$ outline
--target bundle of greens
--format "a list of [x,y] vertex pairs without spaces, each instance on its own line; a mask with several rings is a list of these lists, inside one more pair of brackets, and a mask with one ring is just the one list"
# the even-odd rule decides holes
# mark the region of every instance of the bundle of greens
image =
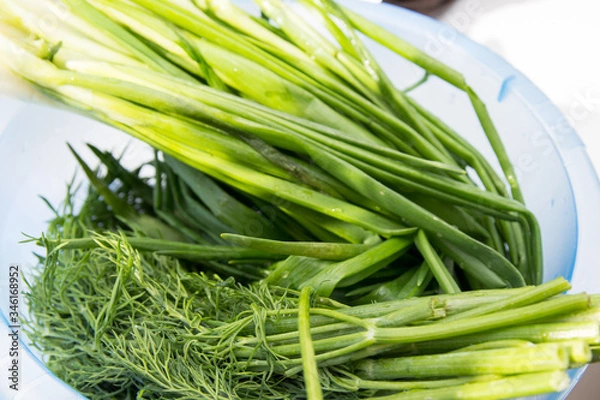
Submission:
[[[563,278],[535,287],[464,292],[350,306],[314,294],[310,286],[298,291],[271,285],[264,281],[241,285],[231,277],[224,280],[210,273],[191,271],[196,264],[182,264],[162,246],[154,247],[157,241],[124,229],[119,233],[106,231],[106,225],[118,226],[121,222],[105,210],[103,200],[92,190],[77,216],[70,197],[39,242],[47,248],[42,268],[28,280],[28,335],[54,373],[90,399],[310,399],[333,398],[338,399],[509,398],[564,390],[570,383],[565,369],[581,366],[597,358],[600,339],[600,296],[561,295],[570,285]],[[234,259],[240,250],[229,246],[230,258]]]
[[[513,168],[486,107],[461,74],[332,0],[302,0],[299,5],[275,0],[256,0],[261,16],[248,13],[227,0],[0,0],[0,55],[9,68],[50,97],[144,141],[156,150],[156,158],[130,171],[121,165],[119,157],[90,146],[102,165],[96,171],[73,151],[91,185],[84,202],[76,208],[70,195],[43,236],[35,239],[46,248],[39,271],[28,279],[29,337],[45,356],[48,366],[62,379],[90,398],[273,399],[369,398],[390,399],[455,398],[508,398],[563,390],[569,382],[565,370],[599,359],[600,300],[597,296],[561,295],[570,285],[562,278],[543,284],[540,228],[533,213],[526,208]],[[502,178],[473,146],[410,95],[433,75],[467,95],[503,171]],[[362,40],[365,35],[423,69],[424,78],[405,90],[397,89]],[[51,26],[43,22],[49,16],[61,22]],[[311,12],[312,18],[299,17],[299,10]]]
[[[0,44],[3,61],[15,72],[52,97],[147,142],[153,147],[216,180],[222,189],[271,212],[287,222],[274,229],[264,215],[248,212],[249,217],[227,224],[246,224],[235,232],[252,238],[229,236],[222,239],[252,247],[275,246],[255,239],[338,242],[352,245],[343,252],[380,245],[381,261],[358,275],[365,277],[378,272],[405,252],[408,240],[414,240],[427,265],[406,275],[406,267],[389,278],[402,287],[405,281],[427,282],[429,274],[447,294],[466,289],[517,287],[542,282],[541,236],[535,216],[524,206],[520,188],[499,136],[483,103],[459,73],[370,22],[330,0],[305,0],[301,5],[320,21],[319,27],[298,16],[299,5],[272,0],[258,1],[261,17],[247,13],[227,0],[196,1],[186,0],[69,0],[41,2],[2,0],[0,4],[4,17]],[[362,33],[424,69],[425,76],[434,75],[467,94],[502,167],[510,191],[482,155],[462,137],[411,97],[409,91],[397,89],[361,40]],[[357,282],[349,276],[336,276],[335,287],[323,287],[321,294],[328,295],[338,286],[351,286]],[[330,263],[322,263],[319,274],[307,278],[318,282],[332,275],[322,271],[340,269]],[[285,260],[277,284],[287,285],[285,272],[304,260]],[[380,298],[375,286],[368,292],[361,286],[363,302]],[[47,15],[62,22],[51,27],[41,23]],[[197,235],[201,227],[188,227],[188,236]]]

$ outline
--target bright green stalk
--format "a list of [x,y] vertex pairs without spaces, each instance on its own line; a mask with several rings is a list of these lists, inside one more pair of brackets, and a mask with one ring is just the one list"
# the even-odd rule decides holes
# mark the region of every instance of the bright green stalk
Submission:
[[416,234],[415,245],[424,257],[441,289],[448,294],[457,293],[461,291],[458,285],[444,264],[435,250],[429,242],[425,233],[421,230]]
[[451,387],[474,382],[480,382],[491,381],[499,378],[498,376],[488,375],[444,379],[422,380],[396,381],[366,380],[350,374],[344,371],[340,371],[343,375],[343,377],[332,376],[332,379],[341,386],[349,389],[353,391],[363,390],[392,391],[402,391],[422,389],[430,389]]
[[513,166],[498,132],[489,114],[485,105],[473,90],[473,89],[468,86],[462,90],[465,90],[469,97],[481,124],[493,149],[497,156],[506,178],[512,190],[513,198],[520,202],[524,203],[524,199]]
[[343,11],[354,27],[362,33],[383,45],[389,48],[405,58],[420,66],[424,69],[457,87],[461,88],[466,85],[464,78],[461,74],[428,55],[414,46],[398,37],[376,24],[347,8],[343,7]]
[[[432,301],[431,304],[415,304],[407,306],[380,316],[371,318],[359,319],[360,323],[352,322],[334,322],[337,321],[346,321],[338,315],[334,317],[321,315],[325,318],[318,318],[317,314],[313,312],[311,318],[311,326],[316,322],[318,326],[311,328],[311,335],[316,339],[324,339],[333,335],[347,334],[357,332],[372,325],[378,327],[398,327],[429,320],[443,318],[445,314],[442,303],[438,304]],[[280,343],[291,343],[297,341],[298,337],[296,330],[275,334],[270,334],[265,338],[273,345]],[[239,340],[238,344],[247,346],[259,343],[255,338]],[[357,306],[344,310],[338,312],[352,318]],[[329,324],[322,324],[323,319],[330,320]],[[281,325],[279,320],[276,325]],[[289,329],[293,329],[292,325]]]
[[99,0],[86,0],[95,8],[109,17],[114,21],[125,26],[129,29],[147,40],[154,45],[160,46],[167,51],[180,57],[187,58],[188,55],[178,42],[179,38],[170,25],[165,21],[152,14],[146,10],[129,2],[125,2],[120,0],[115,1]]
[[[446,315],[445,303],[438,301],[434,298],[430,298],[430,302],[425,304],[418,304],[408,305],[395,311],[390,312],[381,316],[370,318],[369,321],[378,327],[398,327],[407,325],[420,323],[426,321],[444,318]],[[410,297],[406,299],[415,298],[416,297]]]
[[304,381],[306,385],[306,392],[307,400],[321,400],[323,396],[320,383],[315,353],[311,337],[310,324],[310,295],[313,288],[307,287],[302,289],[299,301],[298,332],[301,349],[303,371]]
[[[480,306],[496,302],[511,296],[529,291],[532,287],[523,287],[514,289],[504,289],[463,292],[451,295],[440,295],[399,300],[355,306],[339,311],[349,315],[371,320],[376,326],[393,326],[398,318],[402,319],[403,310],[407,310],[408,315],[412,314],[418,308],[426,309],[428,313],[441,308],[445,311],[442,315],[451,315]],[[289,332],[295,330],[296,320],[283,317],[273,324],[266,322],[265,331],[267,335]],[[337,322],[331,319],[316,316],[311,318],[311,325],[315,327]]]
[[[270,253],[252,249],[227,246],[215,246],[201,245],[176,241],[133,236],[126,238],[134,249],[162,255],[171,255],[177,253],[194,255],[194,259],[217,260],[248,259],[278,259],[281,257]],[[97,248],[101,246],[94,237],[89,238],[52,240],[46,238],[42,238],[37,242],[46,246],[53,251]]]
[[273,254],[286,255],[292,255],[317,258],[331,260],[342,260],[356,256],[371,248],[373,246],[362,244],[334,243],[314,242],[296,242],[264,239],[233,234],[223,233],[222,238],[231,243],[238,246],[254,249]]
[[555,371],[551,372],[545,372],[519,375],[512,377],[506,377],[486,382],[469,383],[442,388],[410,391],[391,395],[373,398],[368,400],[421,400],[425,398],[451,400],[471,400],[483,398],[504,399],[524,397],[562,391],[568,388],[570,380],[567,374],[562,371]]
[[[469,187],[463,187],[451,185],[450,182],[435,178],[438,189],[435,189],[426,185],[374,166],[357,158],[353,158],[336,150],[329,149],[330,153],[336,156],[359,169],[365,173],[387,185],[398,192],[402,193],[407,192],[407,196],[414,197],[413,193],[419,194],[467,208],[479,211],[484,214],[512,221],[518,221],[520,217],[504,210],[503,200],[496,202],[493,196],[483,195],[489,198],[472,201],[466,200],[455,193],[463,189],[476,197],[484,191]],[[397,173],[399,170],[398,166],[393,166]],[[323,150],[325,150],[325,146],[317,146]],[[442,186],[444,190],[439,190]],[[488,199],[493,202],[487,202]],[[408,175],[412,175],[411,171]]]
[[596,305],[594,305],[592,301],[592,309],[580,313],[569,315],[555,321],[557,322],[571,322],[592,321],[596,321],[600,324],[600,307]]
[[146,10],[132,3],[120,1],[92,0],[92,5],[149,42],[157,52],[187,71],[204,79],[210,84],[224,91],[228,91],[227,87],[221,82],[203,60],[197,49],[188,42],[183,34],[178,28]]
[[[475,317],[464,320],[441,324],[393,328],[384,328],[371,326],[368,330],[362,332],[343,334],[324,339],[313,341],[318,360],[329,365],[333,365],[370,356],[371,349],[377,351],[377,345],[390,345],[415,344],[433,339],[448,339],[462,336],[468,333],[481,333],[491,331],[498,328],[530,322],[544,317],[563,314],[587,308],[589,297],[583,294],[579,295],[563,296],[549,301],[544,304],[537,304],[520,308],[516,311],[512,310],[504,311],[488,316]],[[301,359],[291,357],[300,357],[300,346],[296,343],[283,345],[276,345],[269,348],[270,352],[286,358],[282,363],[287,368],[300,365]],[[268,365],[263,360],[259,360],[260,352],[255,349],[236,348],[235,352],[238,357],[252,357],[257,359],[249,362],[251,366],[258,368],[264,368]]]
[[591,362],[593,357],[592,352],[589,345],[583,340],[576,339],[578,340],[571,340],[558,343],[564,347],[568,355],[569,359],[569,368],[579,368]]
[[190,58],[194,60],[201,72],[201,76],[205,77],[207,85],[220,91],[228,93],[233,93],[232,89],[227,86],[206,61],[200,50],[197,46],[192,45],[188,39],[186,39],[186,32],[182,30],[177,30],[176,33],[178,33],[180,37],[180,43]]
[[489,191],[496,192],[505,197],[509,195],[504,183],[496,173],[489,163],[470,143],[454,130],[420,104],[413,99],[409,97],[411,103],[416,110],[426,119],[426,123],[432,131],[444,145],[453,153],[462,159],[476,171],[482,182]]
[[534,345],[532,342],[524,340],[516,339],[509,340],[487,341],[482,343],[471,345],[454,350],[454,352],[466,352],[486,350],[494,349],[515,348],[530,347]]
[[560,343],[545,343],[526,347],[507,348],[417,356],[409,356],[394,358],[382,358],[359,361],[355,366],[355,372],[359,377],[370,380],[385,380],[438,378],[469,375],[510,375],[567,369],[569,365],[569,357],[567,351]]
[[580,340],[592,345],[600,340],[600,328],[595,322],[562,322],[534,323],[521,326],[515,326],[497,329],[491,331],[445,339],[423,342],[406,346],[392,346],[384,347],[384,351],[394,352],[396,354],[431,354],[455,351],[472,346],[485,346],[488,342],[509,341],[525,341],[534,343],[561,342],[572,340]]

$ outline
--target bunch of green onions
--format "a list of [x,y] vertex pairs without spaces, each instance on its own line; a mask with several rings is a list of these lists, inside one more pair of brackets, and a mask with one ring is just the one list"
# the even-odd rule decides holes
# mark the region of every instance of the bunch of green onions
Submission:
[[[533,214],[525,206],[512,166],[484,104],[458,73],[399,38],[330,0],[306,0],[301,3],[321,22],[318,28],[298,16],[295,5],[275,0],[257,0],[262,15],[253,16],[226,0],[70,0],[39,2],[0,0],[0,9],[3,15],[0,44],[3,61],[16,73],[52,97],[144,141],[165,154],[201,172],[255,204],[267,205],[294,227],[281,236],[259,212],[251,214],[261,222],[258,230],[238,229],[225,240],[259,251],[266,244],[261,240],[322,242],[352,245],[350,252],[383,246],[372,252],[389,255],[350,276],[334,276],[335,284],[320,288],[320,295],[329,295],[341,284],[350,285],[377,272],[402,255],[407,242],[414,242],[425,261],[419,273],[410,276],[420,281],[429,273],[445,294],[468,289],[518,287],[542,282],[541,232]],[[510,191],[483,156],[456,132],[411,97],[408,91],[396,88],[362,41],[362,33],[422,68],[426,76],[435,75],[466,94],[498,158]],[[284,259],[271,284],[306,287],[333,275],[315,274],[304,284],[290,282],[288,271],[302,259]],[[40,22],[44,15],[53,15],[62,22],[52,27]],[[176,222],[170,219],[157,230],[166,235]],[[189,225],[184,236],[202,243]],[[364,303],[379,298],[374,294],[362,293]],[[323,270],[337,272],[341,267],[327,265]],[[208,241],[213,244],[223,239],[214,237]],[[397,274],[393,279],[408,279]]]
[[[570,285],[562,278],[543,284],[540,227],[526,206],[513,168],[486,107],[460,73],[332,0],[301,0],[299,5],[275,0],[256,0],[261,15],[248,13],[227,0],[86,0],[34,1],[0,0],[0,55],[10,69],[50,97],[144,141],[156,150],[156,159],[133,170],[124,169],[118,156],[90,147],[102,164],[96,171],[73,151],[91,186],[78,214],[70,198],[38,242],[47,248],[42,270],[29,280],[29,338],[45,355],[48,366],[62,379],[90,398],[347,399],[508,398],[563,390],[568,384],[567,370],[598,359],[600,338],[600,299],[596,296],[562,294]],[[501,177],[474,147],[410,95],[433,75],[467,95],[503,171]],[[362,40],[366,36],[421,68],[425,77],[407,90],[397,89]],[[155,168],[151,180],[142,176],[146,164]],[[52,26],[42,22],[49,16],[61,22]],[[311,19],[299,17],[299,9],[310,12]]]
[[[29,307],[28,335],[54,373],[90,399],[136,398],[285,399],[336,399],[509,398],[563,390],[570,384],[565,370],[597,360],[600,337],[600,296],[560,295],[571,287],[562,277],[538,286],[432,295],[425,262],[400,285],[386,283],[353,307],[316,294],[331,290],[332,283],[353,280],[413,241],[398,237],[373,245],[327,242],[277,241],[217,232],[243,230],[240,217],[259,218],[200,172],[166,156],[127,171],[113,154],[89,146],[101,162],[103,173],[93,170],[74,152],[91,183],[82,206],[75,205],[75,190],[71,184],[63,208],[53,207],[55,215],[43,237],[34,239],[47,250],[39,270],[28,278],[27,300]],[[270,229],[285,232],[290,220],[274,218]],[[140,176],[143,169],[154,165],[154,181]],[[384,269],[367,277],[384,279]],[[183,222],[203,229],[190,230]],[[417,233],[416,247],[424,245]],[[231,277],[223,280],[212,272]],[[340,298],[352,299],[350,291]]]
[[82,212],[74,216],[72,202],[59,212],[41,241],[48,252],[38,273],[28,279],[29,320],[26,327],[33,344],[43,352],[47,365],[56,375],[91,399],[137,398],[152,399],[325,399],[443,399],[510,398],[564,390],[570,382],[565,370],[589,363],[597,355],[600,341],[600,296],[560,294],[571,287],[562,277],[539,286],[436,295],[350,307],[325,297],[316,296],[308,286],[299,292],[261,282],[246,285],[188,271],[171,255],[153,251],[151,239],[133,234],[91,232],[98,198],[91,197]]

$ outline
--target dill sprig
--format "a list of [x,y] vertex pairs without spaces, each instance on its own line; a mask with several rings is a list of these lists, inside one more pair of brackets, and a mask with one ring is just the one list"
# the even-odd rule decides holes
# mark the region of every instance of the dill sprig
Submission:
[[[290,397],[290,390],[295,387],[298,394],[303,393],[302,384],[285,383],[286,390],[280,389],[269,371],[245,371],[220,356],[218,349],[227,344],[227,339],[211,335],[215,328],[229,322],[235,327],[237,320],[243,321],[251,308],[275,310],[296,307],[297,296],[271,294],[263,285],[243,287],[231,280],[222,280],[184,271],[175,258],[139,253],[130,246],[123,235],[111,233],[103,236],[92,234],[97,247],[84,250],[50,250],[38,275],[30,278],[27,297],[30,308],[28,333],[33,345],[44,353],[48,367],[58,376],[91,399],[132,398],[212,398],[216,399],[249,398],[281,399]],[[77,223],[71,221],[63,226],[63,236]],[[200,335],[206,342],[195,340]]]

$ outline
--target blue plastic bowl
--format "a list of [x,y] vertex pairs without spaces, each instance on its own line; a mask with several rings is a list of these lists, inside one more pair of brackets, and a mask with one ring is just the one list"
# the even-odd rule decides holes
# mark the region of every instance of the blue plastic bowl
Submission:
[[[545,266],[544,280],[549,280],[560,275],[570,279],[575,291],[600,292],[600,274],[592,251],[598,239],[596,228],[600,228],[600,213],[595,209],[600,203],[600,185],[581,142],[564,117],[528,79],[491,51],[473,42],[453,29],[427,17],[394,6],[347,2],[356,11],[416,45],[464,74],[468,82],[484,101],[503,139],[522,185],[527,205],[538,216],[543,236]],[[130,143],[127,159],[135,165],[136,160],[147,159],[147,149],[138,145],[121,132],[74,114],[42,106],[26,104],[0,98],[0,234],[0,264],[4,269],[11,263],[19,263],[25,272],[34,265],[33,246],[16,244],[23,239],[21,232],[37,234],[44,230],[44,222],[52,216],[37,196],[42,194],[55,204],[63,199],[66,182],[77,168],[64,143],[69,142],[86,155],[85,143],[90,142],[101,148],[120,149]],[[426,84],[416,89],[412,94],[475,145],[491,160],[495,159],[465,95],[437,78],[431,78]],[[21,384],[19,395],[29,399],[62,400],[80,398],[78,394],[47,371],[38,358],[28,350],[21,354]],[[422,77],[423,71],[373,43],[368,44],[399,88],[407,87]],[[7,301],[2,301],[3,320],[0,324],[0,335],[5,341],[8,333],[6,325]],[[0,386],[0,398],[11,398],[15,395],[4,384]],[[565,398],[567,392],[543,397],[547,399]],[[3,299],[8,275],[1,276]],[[571,373],[574,383],[583,371],[579,370]],[[238,3],[249,10],[253,5],[245,1]],[[7,357],[2,359],[5,364],[10,361]]]

